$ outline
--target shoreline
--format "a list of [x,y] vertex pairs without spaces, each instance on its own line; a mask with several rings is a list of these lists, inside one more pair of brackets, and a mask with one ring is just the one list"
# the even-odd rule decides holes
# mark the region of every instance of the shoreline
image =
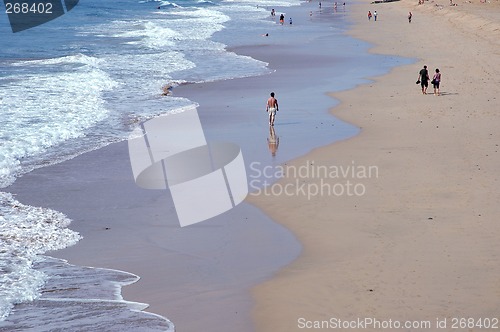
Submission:
[[146,311],[148,304],[124,300],[121,294],[121,289],[138,281],[139,277],[128,272],[110,269],[78,266],[69,264],[66,260],[45,255],[41,255],[34,262],[36,271],[45,273],[49,276],[42,288],[40,297],[35,300],[22,303],[16,305],[12,315],[6,320],[0,322],[0,331],[26,331],[35,329],[41,331],[51,331],[65,329],[73,331],[93,330],[96,325],[107,331],[124,330],[119,326],[125,326],[129,329],[136,330],[148,329],[148,331],[174,331],[174,325],[165,317]]
[[[253,304],[248,289],[268,278],[298,255],[301,246],[290,232],[247,203],[211,222],[192,227],[190,232],[179,229],[173,207],[164,203],[170,199],[169,193],[139,189],[133,181],[125,141],[83,154],[62,163],[38,169],[18,179],[8,190],[16,195],[20,202],[36,206],[46,206],[66,214],[74,221],[69,227],[85,236],[77,245],[47,255],[68,260],[72,264],[125,271],[140,276],[141,280],[122,289],[122,295],[126,300],[150,304],[147,312],[160,314],[171,320],[179,329],[194,330],[208,330],[207,326],[220,330],[254,331],[249,310]],[[290,100],[315,92],[324,65],[314,63],[318,58],[324,61],[336,60],[326,50],[316,46],[313,50],[289,42],[291,38],[308,38],[309,30],[286,35],[288,27],[276,27],[276,32],[271,35],[281,48],[263,47],[252,44],[237,49],[264,55],[270,53],[273,61],[283,69],[274,74],[223,81],[180,86],[174,90],[174,95],[184,93],[203,98],[201,119],[213,128],[204,128],[207,138],[229,138],[243,146],[254,146],[256,135],[262,144],[250,158],[256,160],[265,159],[266,163],[275,164],[307,151],[315,144],[326,144],[325,137],[330,141],[356,132],[356,128],[344,124],[331,118],[325,106],[335,104],[327,95],[322,96],[308,105],[303,101],[296,106]],[[269,91],[262,83],[286,91],[280,94],[286,114],[277,120],[276,129],[283,142],[276,158],[272,158],[267,148],[268,129],[262,107]],[[311,73],[302,77],[301,95],[297,95],[296,68],[304,56],[310,56]],[[237,114],[233,117],[227,117],[221,108],[221,91],[240,92],[249,97],[242,101],[239,95],[227,102],[228,108]],[[243,126],[254,126],[252,134],[241,135]],[[331,37],[331,32],[316,29],[321,38]],[[314,135],[301,129],[306,125],[314,131]],[[300,26],[299,15],[294,17],[294,25]],[[285,51],[288,61],[278,62]],[[193,319],[194,313],[204,319]],[[325,111],[320,115],[314,114],[318,110]],[[313,110],[303,110],[311,105]]]
[[[446,8],[447,3],[431,2],[420,6],[406,1],[373,5],[364,0],[350,14],[356,22],[349,28],[348,35],[372,43],[371,54],[392,54],[420,59],[415,64],[398,66],[385,75],[351,90],[330,94],[341,102],[331,111],[335,116],[363,128],[357,136],[315,150],[293,161],[291,165],[300,165],[307,161],[317,165],[350,164],[353,160],[363,165],[378,165],[380,177],[358,179],[367,189],[367,194],[359,197],[317,197],[308,201],[300,197],[260,196],[248,200],[295,233],[304,248],[299,258],[277,273],[276,277],[253,288],[255,304],[253,314],[258,331],[294,331],[326,321],[329,327],[330,319],[347,321],[371,317],[385,322],[389,320],[403,322],[447,320],[449,326],[453,317],[494,318],[500,305],[498,284],[500,247],[497,240],[500,228],[496,223],[500,213],[496,203],[499,199],[497,167],[500,163],[498,124],[499,59],[493,55],[500,50],[498,39],[481,32],[496,31],[498,25],[490,17],[499,17],[500,9],[498,1],[485,4],[462,2],[456,7]],[[422,95],[415,85],[418,72],[425,62],[433,72],[436,62],[443,73],[442,96]],[[367,10],[378,10],[378,22],[367,22]],[[284,187],[295,180],[286,178],[278,182]],[[408,23],[406,16],[410,9],[413,13],[412,24]],[[319,185],[318,179],[307,179],[307,183]],[[323,179],[332,186],[336,179]]]
[[[222,219],[194,227],[195,237],[184,237],[172,215],[172,207],[166,206],[165,201],[171,199],[168,194],[138,189],[131,179],[131,171],[123,164],[129,161],[124,141],[83,155],[64,163],[37,170],[16,181],[15,187],[22,191],[25,198],[19,199],[24,203],[37,206],[48,206],[69,215],[74,220],[70,227],[85,234],[85,239],[75,246],[48,255],[68,259],[73,264],[105,267],[138,274],[142,281],[123,288],[122,296],[128,301],[148,302],[152,312],[163,314],[181,330],[208,330],[208,326],[221,330],[254,331],[249,311],[255,304],[248,295],[249,289],[260,281],[273,282],[276,269],[287,264],[298,251],[296,240],[287,229],[275,224],[268,216],[283,208],[290,209],[295,205],[285,201],[269,214],[264,214],[245,203],[244,207],[226,215]],[[310,50],[303,48],[296,57],[283,62],[284,73],[277,84],[273,81],[277,76],[247,78],[182,86],[174,89],[174,94],[185,92],[205,99],[201,107],[210,111],[222,105],[239,115],[229,118],[222,112],[216,113],[214,122],[210,122],[208,113],[201,113],[202,119],[215,126],[206,133],[211,138],[220,138],[222,128],[224,137],[239,137],[238,129],[245,125],[255,127],[258,134],[257,144],[254,136],[245,136],[237,143],[261,146],[255,156],[267,155],[272,165],[288,161],[287,156],[311,150],[302,140],[314,140],[326,144],[324,137],[314,132],[299,136],[300,120],[309,124],[316,122],[316,130],[328,135],[332,130],[326,126],[340,128],[338,121],[322,122],[329,114],[317,120],[311,110],[302,118],[298,117],[302,109],[293,109],[294,103],[308,95],[308,79],[319,78],[313,73],[298,84],[292,70]],[[261,108],[254,111],[255,105],[262,105],[268,90],[260,84],[267,79],[268,86],[278,86],[289,93],[278,94],[297,121],[285,121],[287,113],[279,114],[276,128],[283,141],[276,159],[270,159],[266,144],[267,126],[259,127],[263,120]],[[273,49],[262,45],[234,48],[241,52],[266,53]],[[319,110],[326,104],[336,104],[328,96],[309,105]],[[306,217],[320,213],[318,205],[297,214]],[[336,143],[341,146],[368,134],[364,125],[363,131],[353,138]],[[320,58],[310,56],[309,60],[315,66],[318,59],[326,61],[331,59],[323,54]],[[238,92],[243,86],[251,97],[243,101]],[[226,102],[220,94],[216,95],[214,91],[230,93],[232,98]],[[202,239],[210,243],[209,248],[195,245]],[[335,134],[351,133],[348,128],[335,130]],[[264,320],[258,318],[256,327],[260,331]],[[313,148],[313,153],[320,154],[326,148]],[[323,70],[324,62],[313,68],[319,72]],[[279,302],[277,307],[263,305],[272,311],[284,304]],[[307,306],[314,306],[315,299],[303,303]],[[280,51],[285,54],[293,48],[283,47]],[[339,111],[340,117],[347,118],[349,114]],[[196,315],[204,319],[193,319],[193,309]],[[301,22],[294,14],[294,24]],[[338,159],[341,166],[348,159]],[[244,116],[241,111],[253,110]],[[218,120],[226,126],[216,126]],[[249,252],[256,252],[255,256],[249,257]],[[182,242],[195,244],[187,247]],[[305,202],[298,200],[297,207]],[[351,90],[339,94],[350,94]]]

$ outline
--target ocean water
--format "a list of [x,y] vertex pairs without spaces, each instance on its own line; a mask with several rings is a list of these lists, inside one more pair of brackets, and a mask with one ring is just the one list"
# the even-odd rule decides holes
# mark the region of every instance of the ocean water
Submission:
[[[0,130],[0,249],[0,331],[50,331],[62,328],[81,331],[92,330],[96,323],[104,331],[173,331],[173,324],[164,318],[142,312],[146,305],[122,301],[120,287],[139,279],[125,272],[76,267],[43,255],[46,251],[61,249],[74,244],[82,237],[69,229],[70,219],[57,211],[24,205],[8,193],[8,187],[19,177],[35,169],[63,161],[83,153],[127,138],[132,129],[141,121],[194,104],[185,98],[161,96],[163,86],[202,82],[269,73],[266,63],[225,51],[225,44],[211,40],[212,36],[238,15],[250,11],[256,24],[268,11],[255,5],[261,1],[179,0],[175,2],[131,0],[85,0],[65,15],[46,24],[18,33],[12,33],[2,4],[0,18],[0,112],[2,119]],[[280,0],[280,6],[297,5],[297,0]]]
[[[227,51],[226,46],[239,46],[277,23],[269,19],[269,8],[301,5],[299,0],[178,0],[174,2],[151,0],[82,0],[71,12],[46,24],[14,34],[10,31],[6,14],[0,13],[0,114],[2,118],[0,129],[0,331],[51,331],[61,329],[76,331],[93,331],[97,325],[101,331],[168,331],[174,329],[173,324],[166,318],[144,312],[146,304],[127,302],[120,295],[121,287],[137,281],[138,277],[125,272],[74,266],[43,254],[47,251],[61,249],[76,243],[82,237],[69,228],[71,219],[55,210],[25,205],[9,193],[9,186],[24,174],[127,138],[140,122],[159,115],[175,112],[195,103],[188,99],[176,96],[162,96],[162,87],[268,74],[272,71],[267,63]],[[361,57],[355,61],[366,63],[353,80],[353,73],[341,63],[337,64],[339,87],[328,80],[329,90],[348,88],[363,82],[362,77],[379,75],[395,64],[394,59],[378,58],[365,54],[367,46],[343,48]],[[236,141],[241,133],[228,131],[223,138]],[[307,28],[296,34],[298,42],[309,38]],[[351,126],[339,135],[354,135],[357,129]],[[293,149],[294,156],[308,151]],[[324,136],[317,135],[318,141],[324,141]],[[332,101],[325,96],[325,106]],[[252,147],[241,146],[251,153]],[[286,127],[281,127],[281,133],[286,133]]]

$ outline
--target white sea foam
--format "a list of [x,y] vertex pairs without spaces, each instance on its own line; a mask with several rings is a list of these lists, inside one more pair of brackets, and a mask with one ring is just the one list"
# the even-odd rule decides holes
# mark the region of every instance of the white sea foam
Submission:
[[199,4],[202,4],[215,5],[215,2],[206,0],[199,0],[195,1]]
[[58,58],[40,59],[24,61],[18,61],[10,64],[15,67],[20,66],[27,66],[50,65],[58,65],[71,63],[88,65],[92,67],[97,68],[99,64],[103,63],[103,60],[95,57],[88,56],[84,54],[73,54],[75,55],[70,55]]
[[261,7],[266,6],[282,7],[295,6],[300,5],[302,1],[296,0],[223,0],[223,2],[228,3],[234,3],[247,4]]
[[218,10],[207,8],[195,8],[191,10],[173,11],[170,14],[178,18],[166,21],[165,23],[174,25],[179,34],[179,40],[207,40],[216,32],[222,30],[224,27],[223,23],[229,21],[230,17]]
[[44,285],[40,290],[40,296],[35,300],[17,305],[12,314],[0,323],[0,332],[25,331],[47,332],[64,330],[73,331],[117,331],[121,332],[128,331],[161,331],[166,332],[175,330],[173,323],[163,317],[143,311],[149,305],[141,303],[124,301],[121,295],[121,288],[139,280],[138,276],[130,273],[116,270],[69,265],[66,261],[45,256],[38,256],[36,262],[32,265],[34,270],[46,276]]
[[161,2],[160,6],[162,7],[167,6],[171,6],[177,8],[181,8],[183,7],[177,4],[178,3],[173,3],[166,1],[161,1]]
[[[173,10],[157,13],[161,14],[157,20],[129,21],[115,21],[110,24],[105,24],[94,28],[101,33],[106,33],[112,37],[130,39],[126,43],[133,44],[142,45],[152,49],[161,49],[166,50],[166,48],[178,45],[182,49],[191,46],[184,41],[191,40],[208,40],[214,33],[223,29],[224,27],[223,23],[231,19],[220,11],[204,8],[182,8],[184,9]],[[162,16],[166,16],[163,20]]]
[[160,7],[170,7],[168,6],[182,8],[182,6],[178,5],[179,4],[168,2],[170,1],[158,0],[142,0],[138,2],[141,3],[143,3],[158,2]]
[[37,255],[42,254],[47,251],[61,249],[74,244],[80,239],[79,234],[67,228],[70,221],[64,214],[48,209],[32,207],[22,204],[14,199],[11,194],[0,192],[0,243],[2,244],[0,252],[0,320],[6,319],[14,304],[35,300],[40,294],[40,290],[46,279],[46,274],[31,267],[37,259]]
[[175,45],[174,39],[178,36],[177,32],[167,27],[163,27],[156,22],[148,21],[141,21],[129,22],[117,21],[112,24],[111,28],[114,32],[113,37],[124,38],[131,38],[132,40],[126,43],[131,44],[144,45],[152,49],[163,48]]
[[[224,29],[224,24],[230,20],[229,16],[217,9],[192,7],[181,9],[171,9],[167,11],[158,11],[158,19],[149,19],[128,21],[118,20],[93,27],[91,33],[106,37],[138,49],[134,51],[129,50],[120,54],[114,54],[102,67],[114,77],[112,73],[119,71],[121,76],[126,78],[131,74],[134,78],[117,89],[117,96],[129,95],[124,89],[131,91],[142,91],[141,95],[148,96],[158,93],[163,85],[178,81],[200,82],[262,74],[267,72],[266,63],[225,51],[226,45],[210,40],[213,34]],[[141,103],[136,103],[137,107],[141,107]]]
[[0,111],[2,115],[2,125],[0,129],[0,188],[11,184],[20,171],[20,161],[28,157],[41,154],[51,147],[70,139],[84,136],[86,131],[95,124],[109,116],[103,98],[103,92],[113,88],[118,85],[103,71],[98,66],[100,60],[82,55],[76,55],[59,58],[27,61],[21,61],[13,64],[27,70],[35,70],[37,73],[12,75],[0,80],[0,97],[3,101],[0,105]]

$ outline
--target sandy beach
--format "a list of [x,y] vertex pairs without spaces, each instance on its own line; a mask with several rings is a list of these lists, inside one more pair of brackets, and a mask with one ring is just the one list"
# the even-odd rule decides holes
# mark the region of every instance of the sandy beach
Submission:
[[[138,275],[141,281],[122,288],[123,299],[150,304],[148,311],[170,318],[179,331],[290,331],[306,329],[317,321],[365,319],[369,317],[384,321],[432,321],[431,331],[445,318],[450,330],[453,318],[500,319],[500,251],[499,200],[500,135],[498,129],[500,102],[500,1],[494,0],[485,3],[460,1],[452,8],[446,0],[427,1],[422,5],[407,0],[374,5],[365,0],[333,13],[333,1],[324,2],[320,13],[317,1],[283,9],[295,23],[259,31],[247,44],[230,50],[268,63],[272,74],[174,87],[172,95],[186,97],[199,104],[198,110],[208,140],[226,139],[240,145],[246,153],[245,158],[286,170],[285,177],[271,186],[276,192],[249,195],[245,203],[215,219],[180,229],[169,192],[140,189],[133,180],[127,142],[118,143],[24,175],[8,188],[21,203],[54,209],[74,220],[70,227],[84,236],[75,246],[48,254],[74,264],[123,270]],[[263,105],[271,89],[276,91],[280,104],[275,129],[281,141],[276,156],[271,155],[266,141],[270,133]],[[441,96],[423,95],[415,82],[424,64],[442,71]],[[333,44],[331,37],[342,32],[331,27],[331,19],[349,19],[348,35],[358,39],[355,43]],[[367,10],[378,11],[377,23],[366,19]],[[358,77],[361,66],[375,77]],[[368,42],[374,55],[365,55]],[[411,24],[407,20],[408,11],[414,12]],[[397,64],[404,64],[382,75]]]
[[[500,297],[500,244],[498,170],[500,163],[499,109],[500,75],[500,2],[459,1],[453,7],[446,1],[426,1],[423,5],[405,1],[381,4],[359,3],[350,13],[355,22],[348,34],[374,44],[371,53],[395,54],[416,59],[416,63],[396,68],[389,73],[353,90],[332,94],[342,102],[331,111],[335,116],[361,127],[361,133],[356,137],[316,150],[293,162],[292,166],[308,165],[312,168],[356,165],[356,172],[338,176],[303,177],[299,180],[317,189],[323,183],[326,189],[347,181],[360,185],[358,194],[348,195],[315,194],[310,200],[301,195],[249,197],[251,201],[273,218],[293,231],[304,247],[301,256],[272,279],[253,289],[256,302],[253,312],[258,331],[295,331],[324,324],[323,329],[331,328],[341,320],[349,322],[371,318],[387,325],[390,320],[414,324],[406,331],[437,330],[438,319],[444,330],[452,330],[459,320],[472,318],[479,325],[468,326],[470,331],[489,330],[481,322],[499,317]],[[441,96],[434,96],[431,87],[424,96],[415,82],[424,63],[432,74],[437,67],[442,73]],[[365,18],[368,10],[379,12],[377,22]],[[356,330],[378,330],[375,325],[354,325]],[[360,171],[374,165],[378,171],[370,176]],[[297,181],[291,176],[280,181],[281,186]],[[411,24],[406,20],[409,10],[414,14]]]

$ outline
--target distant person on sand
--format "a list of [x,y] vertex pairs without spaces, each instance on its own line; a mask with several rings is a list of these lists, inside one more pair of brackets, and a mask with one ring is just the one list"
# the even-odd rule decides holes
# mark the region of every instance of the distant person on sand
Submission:
[[370,19],[371,21],[372,15],[371,10],[370,12],[369,10],[367,16],[369,21]]
[[283,25],[284,23],[284,18],[285,20],[284,14],[281,14],[280,17],[280,24]]
[[275,14],[275,9],[272,9],[271,12],[271,16],[273,16],[274,18]]
[[408,19],[409,23],[411,23],[412,17],[412,15],[411,10],[408,15]]
[[428,87],[429,75],[426,64],[423,68],[423,69],[420,70],[419,75],[418,81],[420,81],[422,92],[423,94],[427,94],[426,92]]
[[275,117],[276,113],[279,109],[278,102],[276,98],[275,97],[275,93],[271,91],[270,97],[267,101],[266,106],[266,111],[268,112],[269,116],[269,124],[270,126],[274,126]]
[[440,94],[439,88],[441,79],[441,74],[439,69],[436,69],[433,78],[432,82],[434,90],[434,95],[435,95],[439,96]]
[[270,126],[270,133],[268,138],[267,139],[269,151],[270,151],[272,156],[274,157],[276,154],[279,144],[279,138],[280,137],[276,136],[275,130],[273,126]]
[[373,14],[374,18],[374,21],[377,21],[377,14],[378,16],[376,9]]

